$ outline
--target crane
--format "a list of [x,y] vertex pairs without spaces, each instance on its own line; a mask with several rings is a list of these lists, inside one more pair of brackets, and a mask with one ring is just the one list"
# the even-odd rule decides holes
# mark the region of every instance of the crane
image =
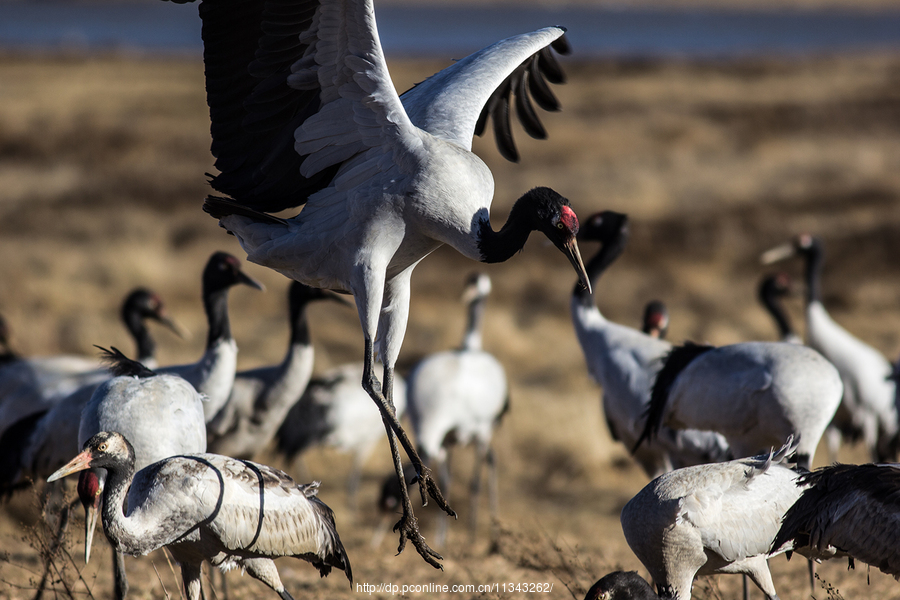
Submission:
[[785,273],[781,272],[764,276],[759,285],[758,292],[759,301],[771,316],[777,327],[781,341],[798,344],[802,343],[802,339],[796,334],[781,299],[789,295],[791,291],[791,282],[789,276]]
[[83,451],[50,477],[50,481],[90,468],[105,468],[108,474],[103,494],[103,528],[117,551],[139,556],[165,546],[181,566],[185,595],[190,600],[201,599],[201,563],[206,559],[223,570],[239,567],[277,592],[283,600],[293,598],[283,587],[272,557],[291,556],[308,561],[325,577],[334,568],[343,570],[352,583],[350,563],[336,530],[333,513],[316,495],[319,484],[298,485],[284,473],[268,466],[214,454],[199,453],[165,458],[135,472],[135,449],[121,433],[104,431],[90,438],[83,446]]
[[[361,384],[382,412],[398,478],[402,478],[402,464],[394,434],[416,468],[423,504],[429,496],[448,514],[455,514],[442,496],[430,470],[425,467],[391,408],[394,371],[408,320],[411,275],[416,264],[444,243],[479,262],[504,262],[523,247],[531,231],[540,231],[565,254],[587,285],[576,239],[578,220],[567,199],[548,187],[533,188],[516,201],[504,226],[497,232],[491,226],[489,211],[494,185],[489,168],[471,150],[472,135],[481,131],[491,114],[502,154],[517,159],[509,124],[509,103],[515,90],[517,113],[527,132],[539,138],[546,135],[530,99],[551,110],[560,106],[546,83],[565,79],[550,49],[568,52],[562,28],[551,27],[506,39],[456,62],[399,96],[393,86],[377,32],[373,0],[301,0],[236,8],[237,1],[201,2],[207,92],[217,174],[210,186],[231,198],[207,197],[203,208],[240,241],[250,260],[312,286],[353,294],[364,334],[364,376]],[[398,524],[401,552],[408,539],[428,564],[440,569],[439,555],[430,549],[421,535],[407,491],[403,488],[403,516]],[[287,220],[270,214],[302,205],[302,212]],[[381,382],[375,373],[376,348],[384,365]]]
[[834,422],[845,438],[862,438],[873,459],[877,461],[896,459],[900,438],[900,424],[895,404],[896,382],[888,379],[894,368],[882,353],[855,337],[831,318],[822,302],[821,278],[824,262],[823,242],[820,238],[802,233],[791,242],[772,249],[763,254],[761,261],[768,264],[799,255],[805,263],[806,297],[806,343],[817,350],[836,366],[844,383],[844,394]]
[[[644,415],[650,401],[652,383],[661,360],[673,347],[668,342],[606,319],[596,306],[594,295],[577,284],[572,293],[570,306],[573,324],[591,376],[603,389],[602,401],[604,414],[611,436],[631,450],[639,438],[643,427]],[[633,455],[649,477],[654,477],[673,468],[673,462],[680,466],[723,460],[729,451],[723,437],[712,432],[692,431],[676,431],[666,427],[654,444],[639,448]],[[585,267],[594,290],[600,277],[623,252],[629,235],[628,215],[611,211],[606,211],[589,216],[578,235],[583,240],[598,241],[603,245]]]
[[[139,469],[169,456],[206,451],[207,442],[204,406],[206,399],[189,382],[179,375],[149,370],[140,362],[131,360],[114,348],[106,354],[112,377],[99,386],[83,409],[79,423],[76,449],[95,434],[106,430],[115,431],[134,441],[133,445],[135,465]],[[78,493],[85,510],[85,563],[89,561],[94,531],[109,473],[99,468],[91,468],[79,477]],[[121,553],[114,553],[114,572],[115,598],[124,598],[127,592],[127,579]]]
[[606,575],[593,584],[586,594],[584,600],[659,600],[659,597],[648,583],[634,571],[615,571]]
[[788,545],[820,559],[846,555],[876,567],[895,578],[900,576],[900,554],[896,542],[900,503],[900,464],[868,464],[858,465],[834,464],[800,476],[796,484],[803,489],[801,496],[784,515],[780,529],[773,542],[773,546]]
[[[379,411],[359,384],[364,372],[364,363],[358,362],[336,366],[311,379],[302,396],[289,410],[277,432],[277,447],[280,453],[293,460],[311,447],[318,446],[330,447],[353,456],[353,462],[347,478],[347,492],[348,506],[355,510],[357,503],[357,494],[364,464],[374,448],[384,437],[384,425]],[[396,375],[394,383],[394,407],[399,421],[407,409],[407,389],[405,379]]]
[[208,425],[208,447],[210,451],[238,458],[250,459],[270,443],[292,406],[306,389],[313,371],[314,350],[310,338],[307,308],[310,303],[322,300],[336,300],[343,303],[343,298],[335,294],[293,281],[288,290],[290,337],[287,353],[279,364],[237,372],[230,395],[224,406]]
[[[90,385],[94,387],[108,377],[107,368],[96,358],[73,355],[57,355],[44,357],[22,358],[0,370],[0,436],[25,417],[32,417],[31,424],[38,418],[37,413],[43,413],[83,386]],[[154,360],[155,345],[146,326],[146,321],[155,321],[176,333],[180,338],[185,336],[185,329],[171,318],[158,294],[146,288],[138,287],[129,292],[123,300],[120,310],[120,317],[136,346],[138,356],[149,362]],[[27,438],[27,432],[22,425],[16,425],[14,433],[21,443]]]
[[[82,408],[101,381],[99,372],[96,382],[86,384],[65,398],[58,399],[49,407],[23,405],[20,412],[33,411],[12,424],[0,438],[0,488],[5,494],[26,485],[30,481],[42,480],[64,463],[73,450],[77,450],[77,428]],[[161,298],[157,293],[140,286],[128,294],[123,302],[120,313],[123,321],[134,339],[139,360],[145,364],[155,364],[155,344],[147,327],[147,321],[156,321],[174,332],[180,337],[184,337],[184,329],[169,315]],[[16,402],[26,402],[24,396]],[[108,372],[104,369],[103,374],[108,377]]]
[[809,347],[781,342],[746,342],[718,347],[688,342],[674,348],[667,354],[654,382],[644,428],[635,448],[653,437],[663,424],[674,428],[693,428],[717,431],[725,437],[733,453],[738,456],[751,455],[790,435],[798,437],[798,466],[809,470],[819,441],[840,403],[843,386],[837,369],[820,354]]
[[648,570],[661,597],[689,600],[695,576],[719,573],[741,573],[749,576],[770,600],[776,600],[777,596],[767,564],[767,558],[786,551],[790,547],[772,546],[782,517],[802,492],[796,485],[798,473],[784,464],[788,456],[796,451],[796,443],[790,438],[777,452],[720,463],[687,467],[663,474],[648,484],[626,504],[621,515],[623,531],[627,542],[637,557]]
[[[422,458],[437,468],[441,487],[447,494],[450,486],[450,451],[451,446],[472,444],[476,450],[470,487],[470,513],[469,524],[471,539],[475,538],[482,466],[488,463],[491,516],[496,519],[499,511],[496,459],[491,446],[493,432],[509,408],[509,388],[505,369],[495,357],[482,349],[482,330],[485,304],[491,289],[490,277],[483,273],[474,273],[467,281],[462,298],[467,307],[468,319],[461,346],[456,350],[439,352],[429,355],[416,364],[408,375],[408,398],[410,418]],[[441,547],[446,540],[447,518],[439,518],[435,544]]]

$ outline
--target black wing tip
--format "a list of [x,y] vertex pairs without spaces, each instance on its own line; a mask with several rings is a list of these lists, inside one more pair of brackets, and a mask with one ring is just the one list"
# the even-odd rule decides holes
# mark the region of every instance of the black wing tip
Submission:
[[208,196],[205,200],[202,206],[203,211],[215,218],[220,219],[227,216],[235,215],[249,218],[256,222],[284,225],[288,224],[286,220],[254,209],[246,206],[230,198],[215,196]]

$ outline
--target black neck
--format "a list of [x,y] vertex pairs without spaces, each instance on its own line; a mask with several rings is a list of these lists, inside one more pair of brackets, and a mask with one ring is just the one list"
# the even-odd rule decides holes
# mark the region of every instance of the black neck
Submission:
[[821,302],[821,275],[824,259],[823,252],[820,244],[817,240],[813,240],[809,248],[804,250],[806,259],[805,266],[805,271],[807,294],[807,303]]
[[794,334],[794,331],[789,320],[786,312],[776,292],[772,290],[762,290],[760,297],[761,301],[773,318],[779,331],[780,335],[782,339]]
[[[598,279],[603,273],[623,252],[626,246],[629,234],[623,230],[610,239],[604,241],[600,249],[595,256],[591,258],[585,266],[586,272],[592,288],[596,292]],[[577,282],[573,290],[573,294],[584,306],[594,306],[594,295]]]
[[309,325],[306,313],[307,306],[305,303],[298,306],[291,306],[291,334],[290,345],[309,345],[311,341]]
[[122,316],[126,326],[135,341],[137,350],[137,361],[143,362],[154,357],[155,353],[155,343],[149,333],[142,316],[136,312],[126,311]]
[[224,340],[230,340],[232,336],[227,306],[229,287],[223,289],[205,290],[203,295],[205,312],[207,316],[209,332],[208,331],[207,348],[211,348],[218,342]]
[[526,216],[527,201],[522,197],[514,204],[507,221],[498,232],[493,231],[488,218],[483,219],[480,224],[478,242],[478,246],[481,253],[481,262],[488,263],[493,263],[506,261],[523,248],[531,232],[536,229]]

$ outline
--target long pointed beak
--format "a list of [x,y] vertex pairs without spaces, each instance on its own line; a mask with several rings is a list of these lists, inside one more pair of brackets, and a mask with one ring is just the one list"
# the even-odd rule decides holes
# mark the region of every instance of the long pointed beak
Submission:
[[246,274],[245,272],[241,271],[238,276],[239,282],[259,290],[261,291],[265,291],[265,286],[260,282]]
[[92,457],[90,451],[85,450],[72,459],[71,461],[49,476],[47,479],[48,482],[52,482],[74,473],[91,468],[91,461]]
[[592,293],[592,287],[585,269],[575,237],[572,237],[564,244],[563,251],[575,269],[581,283],[583,287],[587,289],[589,293]]
[[760,258],[760,263],[767,265],[792,257],[796,254],[796,249],[792,243],[787,243],[771,249],[763,253]]
[[158,320],[161,324],[168,328],[180,338],[184,340],[189,340],[191,337],[190,331],[185,327],[175,320],[167,315],[159,315]]
[[89,564],[94,533],[99,514],[100,514],[99,505],[101,501],[101,497],[97,495],[95,502],[85,506],[85,537],[84,554],[85,564]]

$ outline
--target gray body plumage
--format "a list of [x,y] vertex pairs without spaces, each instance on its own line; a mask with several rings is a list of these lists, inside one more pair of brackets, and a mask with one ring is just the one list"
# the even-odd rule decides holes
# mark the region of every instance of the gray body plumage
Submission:
[[714,464],[693,466],[666,473],[651,482],[626,504],[620,517],[627,543],[650,573],[662,596],[689,600],[695,576],[719,573],[742,573],[750,576],[770,600],[777,597],[766,560],[770,556],[783,552],[789,548],[771,548],[782,517],[802,492],[795,484],[798,474],[780,463],[795,448],[785,444],[778,453]]

